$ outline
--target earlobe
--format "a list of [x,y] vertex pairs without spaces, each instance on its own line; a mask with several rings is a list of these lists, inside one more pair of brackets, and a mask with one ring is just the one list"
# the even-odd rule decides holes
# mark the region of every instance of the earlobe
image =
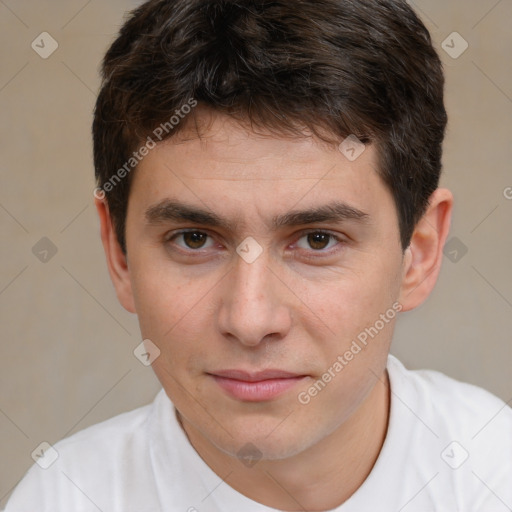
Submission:
[[106,199],[99,199],[95,197],[95,205],[100,219],[101,237],[106,257],[108,270],[112,281],[114,285],[118,299],[123,307],[128,311],[132,313],[136,313],[133,296],[129,269],[127,259],[120,246],[113,225]]
[[416,225],[410,244],[404,255],[404,274],[401,287],[400,300],[404,311],[411,310],[423,303],[431,292],[438,278],[443,256],[443,248],[450,229],[451,216],[453,204],[453,195],[448,189],[437,189],[430,198],[428,210]]

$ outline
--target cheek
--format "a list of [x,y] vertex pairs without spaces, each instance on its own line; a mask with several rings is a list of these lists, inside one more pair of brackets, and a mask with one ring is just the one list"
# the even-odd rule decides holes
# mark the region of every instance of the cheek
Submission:
[[[326,423],[334,427],[345,421],[372,389],[376,382],[375,374],[379,374],[385,366],[393,331],[396,312],[393,306],[398,289],[392,272],[383,273],[381,269],[375,267],[363,273],[351,274],[323,286],[321,291],[310,293],[310,308],[322,318],[330,331],[324,339],[316,339],[317,353],[323,364],[322,373],[316,377],[329,383],[324,387],[320,385],[320,392],[312,388],[305,389],[305,394],[311,398],[310,409],[320,411],[326,418]],[[329,405],[333,403],[340,404],[340,408],[334,409]],[[313,324],[315,315],[310,315],[309,325]],[[314,333],[312,328],[311,340],[315,340]],[[385,321],[380,318],[387,314]],[[308,325],[308,320],[304,320],[304,325]]]
[[[179,273],[168,270],[164,272],[159,272],[156,266],[151,270],[137,275],[133,287],[138,316],[142,335],[150,339],[164,351],[179,352],[175,350],[179,345],[181,353],[186,348],[188,339],[196,339],[201,330],[204,311],[208,306],[209,295],[214,284],[205,279],[190,280]],[[152,268],[149,264],[147,268]]]
[[214,331],[216,322],[218,295],[226,278],[226,273],[221,271],[206,272],[200,275],[195,271],[193,276],[187,275],[187,271],[177,270],[170,265],[154,263],[139,267],[151,269],[137,276],[134,291],[142,337],[151,340],[160,350],[160,356],[153,365],[153,369],[164,386],[179,401],[184,388],[193,389],[195,379],[202,374],[208,355],[222,353],[222,348],[219,344],[219,338]]
[[364,270],[347,272],[340,274],[333,274],[333,278],[320,284],[312,284],[305,293],[308,299],[307,304],[309,310],[316,314],[336,333],[343,333],[343,337],[352,336],[362,329],[372,324],[391,307],[399,293],[399,280],[398,275],[399,269],[390,267],[384,268],[376,262],[372,265],[368,265]]

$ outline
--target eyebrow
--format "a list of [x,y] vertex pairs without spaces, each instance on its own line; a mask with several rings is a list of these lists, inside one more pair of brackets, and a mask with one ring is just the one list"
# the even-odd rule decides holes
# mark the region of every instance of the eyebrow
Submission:
[[[155,205],[148,208],[145,213],[146,224],[155,225],[171,221],[178,222],[190,222],[216,228],[222,228],[227,230],[234,231],[239,222],[233,222],[218,215],[213,212],[179,202],[166,199]],[[369,218],[368,214],[343,202],[333,202],[328,204],[304,210],[292,211],[282,215],[274,216],[272,220],[272,228],[275,230],[282,227],[313,224],[327,222],[338,223],[346,221],[366,222]]]

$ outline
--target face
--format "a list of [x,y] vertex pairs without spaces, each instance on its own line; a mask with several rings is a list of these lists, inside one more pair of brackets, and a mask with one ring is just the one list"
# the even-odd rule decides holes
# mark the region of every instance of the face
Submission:
[[235,456],[246,443],[252,443],[269,459],[287,458],[308,449],[345,423],[376,384],[375,374],[385,367],[394,321],[404,267],[396,210],[390,193],[377,173],[377,154],[371,145],[353,163],[339,150],[309,138],[279,138],[253,132],[218,114],[200,140],[193,131],[160,144],[140,163],[133,180],[128,207],[126,237],[132,299],[139,318],[143,338],[151,340],[162,352],[152,365],[162,385],[187,424],[221,451]]

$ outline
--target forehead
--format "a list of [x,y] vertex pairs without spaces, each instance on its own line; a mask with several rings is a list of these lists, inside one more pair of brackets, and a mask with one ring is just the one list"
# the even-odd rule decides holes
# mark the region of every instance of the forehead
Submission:
[[326,144],[311,137],[282,137],[254,132],[229,119],[220,117],[212,122],[207,130],[184,132],[157,145],[140,163],[134,174],[130,192],[126,223],[131,239],[149,237],[173,226],[201,226],[243,236],[248,233],[268,238],[272,233],[288,231],[299,225],[320,226],[333,228],[343,226],[354,235],[375,240],[381,245],[393,240],[399,243],[398,215],[392,195],[378,173],[376,149],[370,145],[354,160],[349,159],[338,146]]
[[211,117],[197,128],[189,126],[173,137],[157,144],[140,163],[133,177],[129,201],[129,217],[148,220],[148,212],[169,201],[221,216],[225,225],[249,225],[259,219],[265,226],[276,225],[275,219],[286,214],[332,206],[336,202],[375,218],[387,212],[393,213],[394,205],[390,192],[378,174],[378,161],[376,149],[371,145],[361,147],[365,150],[355,159],[348,158],[344,146],[327,143],[307,134],[302,137],[281,136],[260,130],[254,130],[220,113]]
[[[184,179],[195,180],[217,180],[236,181],[318,179],[332,180],[342,175],[346,178],[353,173],[378,175],[378,160],[375,148],[371,145],[365,146],[360,143],[356,149],[363,152],[355,162],[346,157],[354,154],[343,153],[338,143],[329,144],[305,131],[303,136],[280,135],[263,129],[255,129],[221,113],[195,113],[193,121],[185,120],[186,126],[176,135],[159,143],[140,163],[135,174],[143,179],[155,176],[162,168]],[[336,172],[328,172],[330,168]]]

